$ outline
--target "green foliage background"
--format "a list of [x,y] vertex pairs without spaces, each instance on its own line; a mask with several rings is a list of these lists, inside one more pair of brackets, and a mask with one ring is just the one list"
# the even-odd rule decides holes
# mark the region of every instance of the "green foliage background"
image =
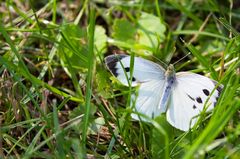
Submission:
[[[152,0],[105,1],[101,0],[32,1],[7,0],[1,1],[0,12],[0,120],[0,158],[155,158],[240,158],[240,142],[239,138],[240,130],[239,118],[240,96],[240,40],[239,33],[240,5],[238,1],[231,0],[227,1],[203,0],[194,1],[186,0],[178,1],[168,0],[164,1]],[[202,74],[217,80],[225,86],[222,94],[214,111],[202,116],[201,120],[198,125],[188,132],[182,132],[170,126],[167,122],[164,114],[155,119],[151,124],[142,122],[133,121],[130,116],[132,111],[129,106],[130,95],[132,90],[121,85],[107,70],[104,64],[104,57],[114,53],[123,53],[142,57],[156,62],[164,66],[170,63],[174,63],[190,52],[192,53],[175,65],[177,71],[186,70]]]

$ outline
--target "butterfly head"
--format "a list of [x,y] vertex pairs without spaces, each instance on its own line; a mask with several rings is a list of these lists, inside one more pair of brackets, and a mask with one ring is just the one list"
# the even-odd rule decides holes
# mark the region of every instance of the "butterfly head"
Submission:
[[167,69],[165,73],[165,76],[168,77],[174,77],[175,75],[175,70],[173,64],[170,64]]

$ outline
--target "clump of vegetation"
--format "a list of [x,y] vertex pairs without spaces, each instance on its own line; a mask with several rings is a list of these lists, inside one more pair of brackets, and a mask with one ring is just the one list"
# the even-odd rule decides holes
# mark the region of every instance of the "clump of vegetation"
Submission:
[[[179,1],[168,0],[163,2],[158,0],[152,1],[134,0],[124,1],[102,1],[98,0],[86,1],[30,1],[8,0],[1,2],[0,11],[1,20],[0,25],[0,117],[0,158],[135,158],[240,158],[239,143],[240,128],[239,119],[240,95],[240,67],[239,6],[239,1],[191,1],[187,0]],[[160,60],[167,64],[173,63],[190,52],[189,56],[176,64],[176,70],[186,70],[199,73],[215,79],[225,86],[216,108],[210,114],[206,114],[197,127],[187,132],[178,131],[167,123],[164,114],[155,119],[154,123],[139,122],[132,120],[130,115],[132,111],[129,105],[129,88],[121,85],[108,71],[104,63],[104,57],[111,54],[123,53],[146,58],[156,62]]]

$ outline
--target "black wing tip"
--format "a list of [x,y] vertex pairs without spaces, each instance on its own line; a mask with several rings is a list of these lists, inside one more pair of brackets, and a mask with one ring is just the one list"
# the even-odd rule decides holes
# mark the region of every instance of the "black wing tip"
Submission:
[[105,58],[105,63],[108,68],[112,73],[114,76],[118,76],[117,71],[116,65],[118,61],[122,59],[128,55],[122,54],[112,54],[114,55],[110,55],[106,57]]
[[224,85],[222,84],[217,83],[219,82],[214,81],[213,82],[215,86],[217,85],[219,86],[215,89],[218,91],[218,95],[219,97],[224,87]]
[[219,97],[222,91],[224,86],[222,85],[220,85],[216,88],[218,92]]
[[113,54],[111,55],[110,55],[106,57],[105,58],[105,62],[106,64],[110,63],[115,62],[115,63],[125,57],[127,57],[127,55],[123,54]]
[[215,107],[217,103],[222,91],[224,87],[224,85],[222,84],[220,84],[216,81],[212,80],[215,86],[217,86],[216,90],[218,94],[216,98],[216,100],[213,104],[214,108]]

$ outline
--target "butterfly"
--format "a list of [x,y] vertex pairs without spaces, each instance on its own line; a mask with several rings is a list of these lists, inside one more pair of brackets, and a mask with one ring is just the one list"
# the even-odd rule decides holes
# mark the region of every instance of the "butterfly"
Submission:
[[[123,85],[127,86],[131,85],[133,87],[139,86],[137,96],[133,92],[132,97],[132,107],[134,106],[136,111],[150,118],[154,118],[166,112],[166,119],[172,126],[183,131],[188,131],[194,126],[198,119],[199,114],[205,109],[205,111],[209,111],[213,109],[218,99],[223,88],[223,85],[218,84],[216,81],[201,75],[189,72],[181,72],[175,73],[174,67],[171,63],[165,70],[162,66],[148,60],[138,57],[134,57],[133,70],[130,70],[130,56],[123,54],[116,55],[110,55],[105,58],[105,64],[110,71]],[[149,121],[149,119],[140,117],[139,115],[131,113],[132,118],[136,120]],[[130,73],[132,73],[131,79],[130,77]]]

